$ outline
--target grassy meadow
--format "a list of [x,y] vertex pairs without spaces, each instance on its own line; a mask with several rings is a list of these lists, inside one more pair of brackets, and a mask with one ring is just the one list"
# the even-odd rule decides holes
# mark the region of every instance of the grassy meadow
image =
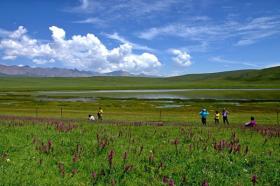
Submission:
[[229,117],[231,124],[240,125],[246,122],[251,116],[255,116],[259,124],[276,124],[280,106],[279,98],[280,96],[280,91],[276,90],[252,91],[214,90],[196,90],[192,91],[164,93],[149,92],[147,93],[126,93],[110,92],[106,93],[94,92],[77,92],[73,91],[63,92],[39,92],[35,91],[29,92],[2,92],[0,99],[0,111],[2,115],[29,116],[36,117],[67,118],[87,121],[88,114],[92,114],[96,116],[99,107],[102,107],[104,111],[104,119],[112,121],[152,121],[185,122],[189,124],[200,124],[198,112],[203,108],[207,108],[210,114],[209,119],[209,124],[213,124],[214,113],[216,110],[221,112],[223,108],[227,108],[230,113]]
[[168,126],[121,126],[106,124],[77,123],[60,122],[52,120],[46,121],[23,121],[15,119],[3,121],[0,127],[0,138],[1,142],[0,151],[0,176],[1,184],[8,185],[204,185],[278,185],[280,180],[279,151],[279,128],[255,130],[240,128],[184,126],[186,127]]
[[29,91],[52,90],[114,90],[118,89],[122,90],[127,89],[172,89],[195,88],[258,88],[280,88],[280,67],[275,67],[259,70],[243,70],[237,71],[202,74],[192,74],[183,76],[171,77],[128,77],[87,77],[76,78],[44,77],[0,77],[0,83],[1,91]]

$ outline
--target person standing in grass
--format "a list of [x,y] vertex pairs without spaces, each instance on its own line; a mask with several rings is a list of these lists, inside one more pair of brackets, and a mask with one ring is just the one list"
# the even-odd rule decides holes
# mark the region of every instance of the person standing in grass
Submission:
[[215,124],[219,124],[220,113],[217,111],[216,110],[214,118]]
[[98,118],[98,120],[101,120],[102,122],[103,118],[103,111],[101,107],[99,107],[99,110],[97,114]]
[[228,117],[229,112],[225,109],[227,108],[224,108],[222,113],[223,119],[223,123],[226,124],[226,123],[229,124]]
[[202,124],[205,125],[206,125],[206,119],[209,114],[208,112],[205,108],[203,109],[202,109],[200,113],[199,113],[201,117]]

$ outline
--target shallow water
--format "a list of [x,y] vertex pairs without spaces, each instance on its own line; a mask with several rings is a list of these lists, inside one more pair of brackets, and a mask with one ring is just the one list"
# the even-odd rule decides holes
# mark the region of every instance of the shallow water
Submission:
[[162,101],[187,100],[216,100],[220,102],[224,100],[228,102],[229,101],[235,102],[242,101],[261,100],[259,101],[271,100],[280,101],[280,89],[162,89],[156,90],[149,89],[145,90],[93,90],[71,91],[49,91],[27,92],[0,92],[0,97],[5,100],[5,96],[18,96],[27,95],[32,97],[37,100],[48,101],[76,102],[93,102],[100,98],[124,99],[144,99],[157,101],[158,100]]
[[[150,100],[155,99],[190,99],[189,97],[185,96],[176,95],[172,94],[134,94],[130,95],[127,95],[123,96],[119,95],[120,96],[114,95],[116,96],[109,96],[112,97],[124,99],[128,98],[143,99],[152,99]],[[106,95],[103,96],[106,97]]]
[[[63,98],[63,96],[67,97],[71,96],[72,98],[84,98],[88,99],[90,98],[95,99],[102,98],[125,99],[148,99],[152,100],[163,99],[176,100],[174,99],[187,100],[191,99],[202,100],[206,100],[208,99],[221,101],[222,100],[228,100],[232,101],[237,100],[245,101],[250,100],[278,100],[280,97],[280,89],[163,89],[155,90],[150,89],[146,90],[105,90],[71,91],[42,91],[36,92],[36,95],[40,97],[43,96],[49,97],[55,99],[56,95]],[[77,101],[88,101],[86,100],[76,100]],[[75,99],[71,100],[75,101]]]
[[157,108],[179,108],[185,106],[183,105],[164,105],[160,106],[155,107]]
[[85,93],[162,93],[175,92],[179,92],[198,91],[275,91],[279,90],[280,92],[280,89],[148,89],[144,90],[95,90],[77,91],[40,91],[37,93],[42,94],[68,94]]
[[36,100],[43,101],[53,101],[68,102],[92,102],[97,101],[93,98],[39,98]]

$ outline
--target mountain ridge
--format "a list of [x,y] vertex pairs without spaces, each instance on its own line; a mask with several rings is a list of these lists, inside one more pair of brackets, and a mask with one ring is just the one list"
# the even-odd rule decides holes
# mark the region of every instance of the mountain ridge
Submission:
[[182,81],[194,81],[215,80],[225,80],[234,81],[238,80],[247,81],[276,80],[280,80],[280,66],[273,67],[261,69],[252,69],[229,71],[217,72],[211,73],[193,74],[179,75],[181,76],[163,77],[151,76],[144,74],[132,74],[128,72],[120,70],[107,73],[102,73],[86,71],[80,71],[76,69],[66,69],[54,67],[55,68],[41,68],[37,67],[33,68],[28,66],[8,66],[0,64],[0,76],[3,77],[8,76],[8,77],[12,76],[29,77],[94,77],[98,76],[103,77],[109,76],[110,77],[142,77],[161,78],[169,80]]
[[35,67],[33,68],[29,66],[15,66],[17,65],[9,66],[0,64],[0,76],[15,76],[36,77],[82,77],[103,76],[119,76],[144,77],[148,77],[148,75],[144,74],[132,74],[128,72],[120,70],[106,73],[102,73],[87,71],[82,71],[75,69],[67,69],[54,67],[52,68],[47,68]]

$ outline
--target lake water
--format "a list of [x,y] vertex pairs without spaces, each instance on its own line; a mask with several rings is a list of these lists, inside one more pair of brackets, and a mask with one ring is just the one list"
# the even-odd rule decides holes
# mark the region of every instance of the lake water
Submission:
[[96,101],[95,99],[91,98],[51,98],[45,97],[43,98],[39,98],[36,100],[45,101],[53,101],[68,102],[92,102]]
[[172,104],[174,105],[170,104],[165,104],[167,105],[158,106],[155,108],[163,108],[161,109],[168,108],[179,108],[184,106],[185,105],[180,105]]
[[250,99],[259,100],[263,100],[280,99],[280,89],[162,89],[156,90],[150,89],[148,90],[94,90],[72,91],[40,91],[36,93],[38,97],[43,97],[43,99],[50,99],[64,101],[93,101],[98,98],[106,98],[129,99],[129,98],[136,99],[149,99],[153,100],[162,99],[179,99],[183,100],[194,99],[206,100],[204,99],[223,100],[252,100]]
[[74,91],[40,91],[37,93],[42,94],[62,94],[89,93],[162,93],[175,92],[179,92],[198,91],[280,91],[280,89],[148,89],[144,90],[92,90]]

